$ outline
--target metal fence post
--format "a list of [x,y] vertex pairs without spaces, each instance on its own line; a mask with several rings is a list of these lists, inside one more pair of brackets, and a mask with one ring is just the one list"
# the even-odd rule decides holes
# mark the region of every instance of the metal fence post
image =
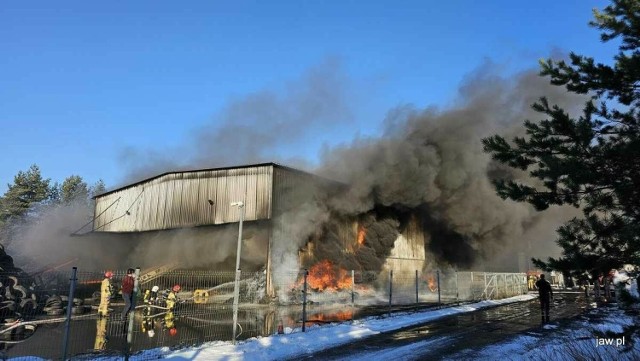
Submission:
[[438,305],[441,305],[441,298],[440,281],[440,272],[441,271],[437,270],[437,280],[438,298]]
[[304,274],[303,296],[302,320],[302,332],[305,332],[306,328],[306,304],[307,286],[308,270],[305,269]]
[[67,360],[68,343],[70,330],[71,318],[75,289],[77,278],[76,279],[77,271],[77,267],[72,267],[72,274],[70,279],[70,283],[69,296],[67,306],[67,311],[65,329],[63,348],[63,355],[62,360]]
[[456,291],[456,303],[459,303],[459,290],[458,277],[458,273],[456,269],[455,273],[455,277]]
[[352,283],[351,292],[351,300],[352,306],[353,306],[355,298],[354,290],[355,286],[355,272],[353,269],[351,272]]
[[393,270],[390,270],[389,275],[389,315],[391,312],[392,299],[393,291]]
[[[238,206],[240,211],[239,226],[237,245],[235,276],[234,289],[233,312],[232,340],[232,344],[235,345],[236,343],[236,336],[238,314],[239,300],[239,284],[241,276],[240,262],[241,258],[242,235],[243,231],[243,223],[245,212],[244,202],[233,202],[230,206]],[[246,193],[245,196],[246,199]]]
[[483,272],[484,278],[484,299],[488,299],[487,290],[488,287],[487,282],[486,272]]
[[418,295],[419,295],[418,290],[418,270],[415,270],[415,294],[416,304],[420,303],[419,302]]

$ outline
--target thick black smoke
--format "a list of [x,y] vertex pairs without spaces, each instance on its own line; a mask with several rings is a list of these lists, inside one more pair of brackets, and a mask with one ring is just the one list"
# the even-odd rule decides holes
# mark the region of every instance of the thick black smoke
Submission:
[[[420,109],[410,106],[403,106],[390,111],[385,121],[386,131],[382,136],[375,138],[357,139],[351,143],[329,150],[324,154],[319,173],[350,185],[348,192],[332,199],[330,209],[346,215],[365,214],[381,206],[420,213],[425,229],[430,233],[427,248],[440,262],[470,268],[475,262],[497,257],[498,253],[512,253],[526,248],[521,247],[523,239],[537,239],[540,253],[551,252],[553,245],[551,235],[566,215],[564,209],[538,214],[529,205],[501,200],[496,194],[491,182],[491,177],[501,173],[517,178],[523,175],[495,164],[482,150],[481,139],[493,134],[514,134],[520,130],[523,119],[538,120],[540,115],[532,111],[530,106],[539,96],[544,96],[570,110],[576,109],[583,99],[571,96],[560,88],[551,86],[533,71],[524,72],[508,78],[498,76],[491,65],[485,65],[469,76],[461,86],[454,107],[441,109],[435,108]],[[541,228],[552,230],[547,234],[530,234]],[[401,230],[389,230],[391,236]]]

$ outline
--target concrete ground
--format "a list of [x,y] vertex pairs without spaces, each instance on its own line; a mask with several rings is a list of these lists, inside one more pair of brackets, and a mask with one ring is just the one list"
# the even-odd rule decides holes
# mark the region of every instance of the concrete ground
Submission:
[[[320,353],[298,358],[302,360],[307,359],[339,360],[353,358],[359,354],[365,355],[371,353],[383,355],[384,351],[432,340],[426,347],[416,347],[407,359],[423,360],[427,359],[432,360],[446,359],[464,350],[475,349],[498,342],[522,333],[541,331],[543,326],[538,298],[530,301],[498,306],[473,312],[450,316],[423,324],[409,327],[399,330],[370,337],[357,342],[327,350]],[[569,321],[587,310],[588,305],[582,293],[556,293],[550,313],[551,322],[560,324]]]

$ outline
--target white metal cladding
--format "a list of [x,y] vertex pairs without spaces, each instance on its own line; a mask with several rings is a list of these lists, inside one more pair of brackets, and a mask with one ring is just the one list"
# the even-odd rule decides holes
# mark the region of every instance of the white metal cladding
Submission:
[[248,221],[270,219],[272,214],[273,164],[248,167],[171,173],[112,192],[96,198],[94,231],[119,232],[145,231],[228,223],[239,221],[239,208],[230,206],[230,202],[245,201],[245,219]]

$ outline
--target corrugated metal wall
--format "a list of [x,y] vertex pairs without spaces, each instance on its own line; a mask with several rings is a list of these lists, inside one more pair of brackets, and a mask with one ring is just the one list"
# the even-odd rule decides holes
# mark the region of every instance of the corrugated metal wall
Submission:
[[107,232],[127,232],[157,230],[206,225],[231,223],[239,221],[239,207],[231,207],[230,202],[245,201],[245,221],[270,219],[272,210],[273,165],[261,165],[251,167],[172,173],[110,193],[96,197],[94,231]]

